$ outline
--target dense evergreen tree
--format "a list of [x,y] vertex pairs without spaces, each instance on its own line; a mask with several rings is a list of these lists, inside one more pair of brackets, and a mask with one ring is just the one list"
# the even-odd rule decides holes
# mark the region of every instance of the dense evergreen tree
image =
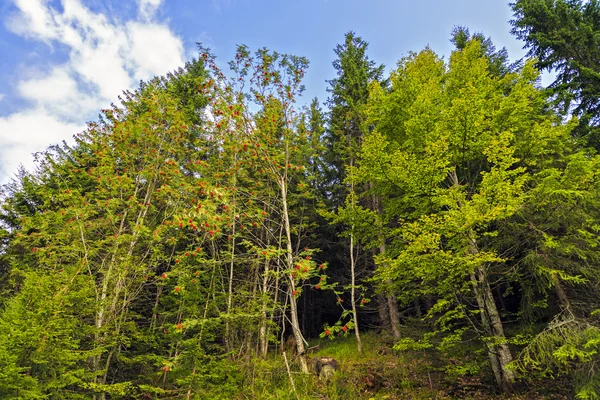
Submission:
[[344,44],[338,44],[334,50],[336,57],[333,66],[338,76],[328,82],[330,95],[327,104],[330,109],[329,124],[326,139],[328,148],[327,159],[329,167],[333,169],[335,178],[332,182],[342,193],[332,193],[334,205],[342,204],[345,198],[343,182],[346,176],[345,170],[347,165],[355,164],[357,155],[365,132],[365,109],[369,96],[369,84],[374,81],[382,81],[383,77],[384,65],[378,65],[367,56],[368,43],[353,32],[348,32],[345,36]]
[[497,50],[490,37],[486,38],[483,33],[479,32],[472,34],[472,35],[467,27],[458,26],[453,29],[451,40],[458,50],[463,50],[471,39],[478,40],[481,44],[481,50],[488,59],[488,66],[489,72],[495,75],[501,76],[510,71],[511,67],[508,63],[508,54],[506,48]]
[[[326,138],[329,150],[325,155],[329,166],[335,173],[337,180],[337,192],[332,192],[332,207],[341,209],[336,221],[348,227],[349,255],[347,262],[351,271],[351,292],[355,292],[357,268],[369,270],[373,270],[370,252],[373,248],[383,252],[385,246],[383,242],[378,243],[365,236],[360,237],[355,229],[359,210],[359,197],[368,190],[368,184],[359,186],[355,180],[353,168],[358,167],[358,153],[365,135],[368,130],[366,108],[369,98],[369,85],[374,82],[383,82],[383,65],[378,65],[367,56],[368,44],[353,32],[347,32],[344,43],[335,48],[336,59],[333,64],[338,76],[329,82],[331,96],[328,100],[330,111],[329,125]],[[391,294],[378,296],[380,320],[383,327],[390,327],[396,339],[400,337],[399,328],[400,323],[397,302]],[[363,198],[362,204],[370,209],[378,210],[379,200],[375,195],[367,199]],[[363,248],[368,249],[365,253],[367,257],[364,263],[360,263],[357,257]],[[352,293],[352,304],[355,304],[355,297]],[[356,319],[356,309],[353,315]],[[358,327],[355,328],[358,336]]]
[[536,58],[539,70],[556,71],[556,78],[549,88],[554,95],[555,103],[564,113],[572,113],[580,118],[580,124],[574,132],[577,136],[583,137],[588,144],[599,150],[600,147],[600,3],[596,0],[585,1],[579,0],[518,0],[512,4],[514,15],[512,32],[518,38],[525,41],[525,47],[529,49],[528,56]]

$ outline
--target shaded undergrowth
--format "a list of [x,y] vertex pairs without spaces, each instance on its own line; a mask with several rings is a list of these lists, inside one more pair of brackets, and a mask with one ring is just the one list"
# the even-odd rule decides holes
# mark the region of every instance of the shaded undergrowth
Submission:
[[[322,380],[314,373],[307,375],[299,373],[294,357],[292,358],[291,375],[295,387],[294,391],[282,356],[275,355],[266,360],[258,359],[251,360],[244,367],[245,379],[236,398],[243,399],[327,399],[333,400],[362,399],[513,399],[570,399],[572,391],[567,379],[533,380],[521,384],[510,394],[499,392],[493,383],[493,378],[484,358],[473,350],[478,346],[467,343],[445,353],[433,350],[413,351],[398,351],[393,349],[394,339],[388,335],[372,332],[363,335],[363,354],[358,353],[355,338],[351,335],[334,339],[319,339],[311,342],[310,360],[319,357],[334,357],[339,363],[339,370],[329,381]],[[404,328],[403,334],[407,336],[424,327]]]

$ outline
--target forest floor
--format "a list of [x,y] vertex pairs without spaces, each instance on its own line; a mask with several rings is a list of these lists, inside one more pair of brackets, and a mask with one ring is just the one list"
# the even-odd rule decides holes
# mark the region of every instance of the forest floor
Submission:
[[398,351],[393,349],[393,339],[389,336],[372,332],[362,335],[363,353],[358,353],[354,334],[332,340],[326,338],[312,341],[310,358],[334,357],[340,365],[338,371],[327,383],[313,374],[308,376],[292,371],[291,376],[294,381],[295,393],[291,386],[285,365],[266,361],[253,371],[251,387],[247,386],[240,398],[273,399],[363,399],[367,400],[388,399],[510,399],[514,400],[561,399],[571,399],[573,391],[568,378],[540,380],[531,380],[519,383],[512,394],[502,393],[495,386],[483,353],[478,348],[471,348],[467,345],[447,353],[436,351]]

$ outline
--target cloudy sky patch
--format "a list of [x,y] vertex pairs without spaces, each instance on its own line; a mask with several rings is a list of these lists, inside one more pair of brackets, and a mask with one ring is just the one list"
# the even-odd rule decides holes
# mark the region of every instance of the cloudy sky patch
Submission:
[[[63,52],[63,57],[42,58],[39,64],[29,65],[13,84],[15,95],[26,105],[17,111],[0,118],[0,183],[5,183],[21,163],[29,170],[33,164],[32,153],[43,150],[50,144],[71,139],[72,135],[84,129],[86,121],[94,118],[101,108],[106,108],[123,90],[135,88],[140,80],[146,80],[158,75],[162,75],[183,65],[185,51],[181,38],[172,31],[167,23],[158,19],[157,14],[161,6],[162,0],[137,0],[137,15],[125,21],[90,9],[80,0],[64,0],[57,2],[42,0],[15,0],[11,11],[3,22],[9,31],[31,42],[46,45],[51,53]],[[67,60],[61,62],[49,63],[53,58]]]

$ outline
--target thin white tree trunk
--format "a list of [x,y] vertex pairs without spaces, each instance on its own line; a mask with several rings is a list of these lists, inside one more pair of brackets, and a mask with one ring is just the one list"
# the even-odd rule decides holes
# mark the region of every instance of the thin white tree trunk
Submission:
[[262,295],[263,297],[261,307],[261,325],[259,331],[259,341],[260,353],[263,358],[266,358],[268,353],[267,323],[267,301],[268,289],[269,277],[268,279],[269,271],[269,261],[266,257],[264,267],[262,285]]
[[[355,335],[357,340],[357,344],[358,352],[362,354],[362,342],[360,336],[358,316],[356,306],[356,274],[355,269],[354,246],[354,232],[355,226],[353,221],[351,225],[350,242],[350,256],[351,278],[351,298],[352,310],[354,322],[354,327]],[[352,178],[350,190],[351,202],[352,207],[354,208],[355,196],[355,192],[353,179]],[[353,160],[351,159],[350,163],[350,167],[353,168]],[[354,219],[354,216],[351,217]]]
[[[290,304],[291,324],[296,343],[302,373],[308,373],[308,365],[306,359],[305,352],[304,339],[299,326],[297,304],[296,297],[292,294],[296,290],[294,280],[291,276],[289,277],[290,287],[288,293]],[[291,238],[291,228],[290,224],[287,200],[287,186],[284,178],[280,178],[280,185],[282,200],[284,223],[286,238],[286,259],[288,270],[292,270],[294,265],[293,260],[293,254]]]
[[351,298],[352,310],[354,322],[354,328],[357,344],[358,352],[362,354],[362,342],[360,336],[358,316],[356,307],[355,284],[355,270],[354,247],[354,236],[352,233],[350,236],[350,248],[351,270]]

